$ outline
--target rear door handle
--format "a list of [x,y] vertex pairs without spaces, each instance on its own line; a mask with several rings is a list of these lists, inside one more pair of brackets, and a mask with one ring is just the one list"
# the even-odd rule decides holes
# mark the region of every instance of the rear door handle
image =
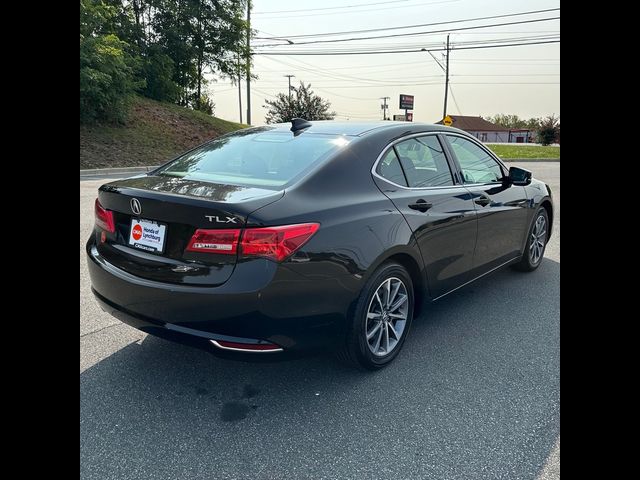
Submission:
[[477,204],[483,206],[489,205],[491,203],[491,199],[489,197],[483,196],[473,201]]
[[417,210],[424,213],[425,212],[432,207],[432,203],[428,203],[423,199],[418,199],[416,202],[408,205],[411,209]]

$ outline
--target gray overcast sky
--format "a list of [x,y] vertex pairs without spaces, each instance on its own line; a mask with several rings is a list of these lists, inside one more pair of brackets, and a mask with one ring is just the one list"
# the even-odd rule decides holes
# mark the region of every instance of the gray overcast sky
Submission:
[[[293,55],[281,56],[258,55],[254,56],[254,71],[259,77],[252,85],[252,124],[264,124],[264,100],[287,90],[287,74],[293,74],[292,84],[311,83],[314,92],[331,102],[337,120],[377,120],[383,118],[379,97],[391,96],[389,115],[404,113],[398,109],[399,93],[415,95],[414,121],[434,123],[442,117],[444,86],[444,72],[427,52],[364,55],[300,56]],[[479,42],[494,42],[500,40],[508,43],[559,39],[560,24],[559,19],[455,32],[451,30],[450,83],[453,95],[449,94],[448,114],[487,115],[498,113],[516,114],[525,118],[559,114],[560,52],[559,43],[480,49],[455,50]],[[258,31],[257,37],[284,37],[434,23],[557,8],[561,5],[557,0],[327,0],[321,2],[306,0],[253,0],[252,28]],[[253,40],[253,44],[283,44],[279,46],[259,48],[261,52],[278,52],[379,49],[393,47],[398,49],[443,48],[447,32],[424,35],[305,45],[290,45],[283,41]],[[535,14],[442,25],[325,37],[293,38],[294,43],[363,36],[372,37],[550,18],[561,16],[558,10]],[[216,104],[215,115],[228,120],[239,121],[238,90],[226,78],[209,86]],[[246,123],[246,85],[242,84],[243,119]],[[434,52],[435,57],[444,64],[442,52]]]

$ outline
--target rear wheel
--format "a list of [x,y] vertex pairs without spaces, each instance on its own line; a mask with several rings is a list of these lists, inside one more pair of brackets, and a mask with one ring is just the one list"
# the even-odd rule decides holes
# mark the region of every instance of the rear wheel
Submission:
[[403,266],[396,263],[386,263],[377,269],[365,285],[358,300],[351,322],[343,350],[339,353],[341,358],[366,369],[375,370],[386,366],[397,356],[405,340],[413,318],[414,306],[414,295],[413,284],[407,271]]
[[520,262],[514,265],[514,268],[521,271],[534,271],[540,264],[544,254],[548,237],[549,225],[548,215],[545,208],[541,207],[536,213],[532,224],[530,228],[524,253]]

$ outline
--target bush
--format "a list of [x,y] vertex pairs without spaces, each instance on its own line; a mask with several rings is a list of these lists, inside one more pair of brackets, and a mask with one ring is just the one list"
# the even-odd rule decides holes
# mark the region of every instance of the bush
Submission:
[[120,40],[113,34],[81,37],[80,42],[80,120],[85,122],[96,121],[123,122],[126,117],[128,101],[134,91],[145,84],[134,81],[134,71],[135,63],[132,58],[125,53],[126,43]]
[[552,115],[542,120],[537,130],[538,142],[544,146],[549,145],[552,143],[559,142],[559,136],[560,128],[559,119]]
[[209,115],[213,115],[215,108],[215,104],[211,98],[205,94],[201,95],[199,105],[197,101],[192,105],[192,109],[203,112]]

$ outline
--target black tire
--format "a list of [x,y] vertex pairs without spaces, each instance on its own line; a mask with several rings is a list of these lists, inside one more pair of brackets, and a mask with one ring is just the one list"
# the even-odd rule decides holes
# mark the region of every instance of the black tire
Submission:
[[[371,276],[366,283],[361,292],[348,326],[345,342],[342,349],[338,350],[338,357],[349,364],[370,370],[377,370],[383,368],[396,358],[402,347],[409,331],[413,319],[414,307],[414,290],[413,283],[409,274],[403,266],[394,262],[389,262],[380,266]],[[392,290],[400,283],[395,297],[391,295],[392,305],[402,300],[402,306],[390,312],[395,314],[408,315],[397,338],[393,338],[394,325],[400,330],[398,318],[392,318],[382,306],[386,299],[381,303],[375,299],[375,295],[379,288],[385,286],[388,280]],[[368,324],[370,333],[379,322],[379,330],[381,338],[378,354],[374,354],[372,350],[375,346],[377,335],[370,340],[374,344],[370,347],[366,335]],[[368,319],[368,313],[374,302],[379,305],[373,309],[379,309],[381,313],[371,313],[380,317],[380,321]],[[402,285],[406,294],[406,312],[400,312],[404,307]],[[385,339],[389,353],[382,353]],[[386,329],[381,326],[386,324]],[[387,325],[391,322],[391,328]]]
[[[520,271],[530,272],[538,268],[542,261],[549,236],[549,221],[547,212],[544,207],[540,207],[536,212],[534,216],[529,230],[527,235],[527,239],[524,252],[520,261],[512,266],[513,268]],[[534,240],[536,228],[539,221],[544,223],[544,244],[538,251],[540,255],[533,255],[533,252],[536,247],[531,247]],[[539,220],[541,216],[544,220]]]

